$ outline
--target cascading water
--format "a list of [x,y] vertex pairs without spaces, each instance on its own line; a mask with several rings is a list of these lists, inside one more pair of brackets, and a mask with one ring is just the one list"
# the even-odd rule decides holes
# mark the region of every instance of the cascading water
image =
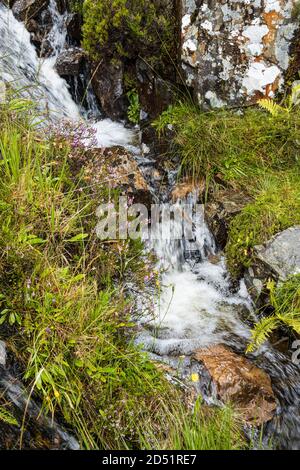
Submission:
[[[163,223],[158,226],[159,233],[154,234],[153,247],[159,262],[159,269],[164,272],[162,280],[163,290],[155,309],[153,318],[143,318],[142,322],[146,327],[139,339],[147,349],[161,356],[180,356],[184,354],[190,354],[198,348],[220,343],[232,344],[233,335],[243,339],[244,345],[250,337],[249,328],[245,325],[240,317],[240,313],[244,310],[245,315],[251,316],[251,303],[245,285],[241,283],[239,292],[233,295],[230,289],[230,280],[226,270],[224,259],[218,257],[214,240],[205,222],[203,211],[198,211],[198,216],[194,223],[193,241],[178,238],[182,231],[182,221],[178,218],[165,218]],[[179,210],[181,205],[192,207],[196,207],[197,193],[191,195],[184,201],[178,201],[177,206]],[[162,205],[162,212],[169,211],[169,205]],[[157,336],[151,335],[154,330]],[[172,240],[168,237],[172,234]]]
[[[11,11],[4,5],[0,3],[0,32],[1,36],[0,49],[0,80],[10,84],[15,89],[22,92],[23,96],[30,98],[37,102],[43,111],[47,111],[52,119],[64,118],[77,121],[86,117],[81,115],[82,109],[72,98],[66,81],[59,76],[55,69],[55,65],[58,54],[64,50],[66,38],[65,17],[58,12],[55,0],[50,0],[49,11],[52,17],[53,25],[50,35],[53,52],[49,58],[39,58],[35,49],[30,40],[30,34],[21,22],[17,21]],[[131,130],[127,129],[120,123],[112,122],[109,118],[96,122],[90,122],[90,125],[96,129],[97,146],[102,147],[117,145],[128,146],[132,142],[134,134]],[[87,102],[94,103],[91,97]]]
[[[161,360],[175,368],[182,377],[190,377],[195,370],[190,355],[199,348],[221,344],[226,344],[237,352],[243,355],[251,336],[250,326],[255,318],[253,306],[243,280],[237,289],[232,288],[230,277],[226,269],[226,261],[218,251],[212,236],[205,222],[204,212],[200,212],[200,216],[195,222],[193,229],[193,240],[185,239],[176,240],[168,238],[163,232],[177,234],[182,232],[179,219],[171,218],[169,223],[171,227],[165,225],[159,227],[160,233],[155,235],[151,245],[154,249],[159,261],[159,268],[163,271],[161,296],[152,308],[152,314],[145,315],[139,320],[141,328],[137,341],[157,360]],[[265,425],[264,434],[267,441],[270,437],[279,448],[292,449],[300,449],[300,385],[299,376],[300,368],[284,355],[274,350],[270,344],[265,344],[257,353],[247,356],[251,361],[266,372],[271,377],[272,385],[278,404],[274,420]],[[206,386],[201,392],[208,403],[218,403],[215,392],[211,391],[207,396]],[[177,205],[186,204],[195,206],[198,194],[190,194],[186,200],[177,202]],[[168,204],[162,204],[162,212],[170,210]]]
[[[189,240],[169,240],[164,237],[158,237],[153,244],[160,266],[165,272],[163,276],[163,289],[152,314],[145,314],[141,320],[141,331],[138,340],[150,352],[177,367],[184,354],[182,369],[187,372],[190,368],[189,355],[197,348],[215,344],[225,343],[243,354],[250,335],[250,329],[247,323],[247,318],[253,316],[251,305],[245,285],[241,283],[238,291],[233,292],[224,260],[219,254],[202,215],[195,225],[194,241],[191,245]],[[0,3],[0,32],[2,40],[0,44],[0,79],[39,103],[43,111],[48,110],[51,119],[64,118],[76,120],[85,118],[82,107],[72,99],[68,85],[57,73],[55,69],[56,58],[65,48],[66,37],[65,18],[58,12],[55,0],[50,0],[49,9],[53,22],[53,26],[50,35],[53,52],[51,56],[45,59],[39,59],[35,49],[30,40],[30,35],[22,23],[18,22],[8,8]],[[295,365],[285,356],[273,350],[271,346],[267,345],[249,358],[270,375],[274,391],[278,400],[278,407],[275,418],[266,428],[267,433],[274,433],[281,448],[300,448],[300,400],[299,367]],[[133,133],[121,124],[107,119],[89,123],[97,130],[98,146],[129,145],[133,137]],[[88,103],[90,115],[94,115],[95,100],[89,96]],[[179,228],[175,220],[170,222],[175,233]],[[188,204],[195,203],[195,196],[191,194]]]

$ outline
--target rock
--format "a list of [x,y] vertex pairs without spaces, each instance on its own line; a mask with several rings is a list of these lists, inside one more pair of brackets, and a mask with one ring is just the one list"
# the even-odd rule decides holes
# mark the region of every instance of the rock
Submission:
[[21,21],[29,20],[38,16],[41,11],[45,9],[49,6],[49,0],[18,0],[13,4],[12,10],[16,18]]
[[248,360],[244,357],[235,353],[227,347],[221,345],[217,345],[205,349],[201,349],[195,352],[193,358],[197,362],[202,364],[212,379],[216,388],[217,397],[222,401],[226,403],[233,403],[246,422],[252,425],[259,426],[264,423],[270,421],[273,417],[277,407],[269,376],[262,370],[255,366]]
[[57,71],[59,75],[63,77],[70,76],[78,76],[84,69],[86,62],[86,58],[85,54],[83,50],[79,48],[72,48],[63,51],[58,57],[55,66]]
[[86,161],[84,164],[85,170],[85,178],[94,185],[98,183],[102,185],[104,180],[107,187],[118,189],[130,198],[134,198],[134,203],[144,204],[147,208],[151,208],[152,197],[150,193],[149,187],[144,178],[133,156],[126,150],[122,147],[113,147],[109,148],[88,150],[85,157]]
[[66,11],[68,7],[68,0],[55,0],[57,5],[57,8],[60,14],[64,14]]
[[219,190],[212,194],[209,202],[205,206],[205,216],[210,229],[214,236],[219,248],[224,249],[227,242],[229,225],[232,219],[241,212],[241,211],[247,204],[251,202],[251,198],[243,193],[230,189],[222,189],[224,190]]
[[245,283],[252,298],[255,302],[258,308],[262,308],[269,304],[269,291],[265,288],[269,279],[273,279],[276,281],[283,281],[292,275],[300,273],[300,226],[296,226],[279,233],[263,245],[254,247],[254,260],[250,268],[245,271]]
[[70,14],[67,16],[66,23],[67,34],[69,39],[73,42],[76,41],[79,45],[82,38],[82,33],[81,29],[82,25],[82,17],[77,13],[73,13],[75,14]]
[[172,201],[175,202],[179,200],[185,199],[189,194],[196,192],[198,193],[200,198],[202,196],[204,191],[205,191],[205,182],[204,180],[199,183],[197,183],[189,179],[186,179],[186,180],[177,184],[172,191],[171,196]]
[[103,110],[107,116],[114,120],[124,119],[127,115],[127,101],[124,95],[123,84],[123,74],[124,70],[122,62],[112,64],[108,63],[104,64],[100,62],[100,64],[95,64],[92,73],[92,85],[94,92],[100,103]]
[[293,17],[294,0],[281,1],[267,1],[259,0],[247,1],[237,0],[233,1],[225,0],[219,2],[208,0],[200,1],[182,0],[181,5],[180,21],[182,38],[181,45],[181,56],[183,72],[187,85],[194,90],[194,95],[201,105],[211,106],[216,108],[228,105],[237,105],[254,102],[263,96],[273,97],[275,93],[282,86],[284,73],[289,65],[289,49],[298,26],[297,18]]
[[136,67],[136,75],[138,83],[138,89],[141,107],[145,114],[152,120],[159,116],[174,100],[174,92],[171,84],[167,80],[163,80],[154,73],[153,68],[148,65],[144,60],[137,60]]
[[255,258],[262,263],[266,269],[266,274],[274,274],[279,279],[283,281],[293,275],[300,273],[300,226],[294,226],[278,234],[265,244],[262,246],[256,246],[254,249]]

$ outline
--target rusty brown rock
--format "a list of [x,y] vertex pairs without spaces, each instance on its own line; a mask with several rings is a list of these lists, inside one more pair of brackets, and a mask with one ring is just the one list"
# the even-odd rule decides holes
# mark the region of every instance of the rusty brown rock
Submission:
[[128,196],[134,198],[134,202],[144,204],[149,208],[151,205],[151,196],[149,188],[133,156],[127,150],[122,147],[113,147],[109,148],[88,150],[86,153],[84,165],[85,171],[85,176],[87,180],[92,182],[93,185],[99,183],[104,184],[112,189],[118,189]]
[[174,188],[171,194],[172,201],[175,202],[179,200],[185,199],[188,195],[194,192],[197,192],[200,197],[205,190],[205,180],[199,181],[201,182],[196,182],[190,179],[185,179],[185,180],[177,184]]
[[212,378],[216,386],[218,398],[227,403],[229,402],[233,404],[247,423],[258,426],[271,420],[276,410],[276,403],[270,378],[265,372],[254,365],[244,357],[235,353],[228,348],[222,345],[218,345],[196,351],[193,358],[204,365]]

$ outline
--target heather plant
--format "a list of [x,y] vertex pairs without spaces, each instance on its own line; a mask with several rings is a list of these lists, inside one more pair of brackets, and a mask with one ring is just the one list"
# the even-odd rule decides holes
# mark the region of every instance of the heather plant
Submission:
[[97,145],[96,131],[91,125],[87,124],[83,121],[78,121],[76,122],[65,119],[61,119],[59,123],[51,123],[46,129],[46,138],[53,140],[57,143],[66,143],[71,146],[72,149],[85,149],[88,147],[96,147]]

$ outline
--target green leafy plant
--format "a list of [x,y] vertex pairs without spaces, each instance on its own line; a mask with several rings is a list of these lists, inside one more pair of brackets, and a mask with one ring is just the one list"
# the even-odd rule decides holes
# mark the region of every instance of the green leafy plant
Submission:
[[129,121],[133,123],[134,124],[139,124],[140,120],[140,105],[138,93],[137,94],[136,90],[131,90],[131,91],[127,93],[127,96],[129,101],[128,114],[127,112]]
[[276,287],[275,282],[269,282],[268,286],[270,293],[271,304],[274,309],[274,314],[261,319],[255,326],[252,332],[252,339],[247,352],[252,352],[263,344],[275,330],[280,327],[284,327],[295,332],[295,333],[300,334],[300,275],[295,275],[290,278]]

